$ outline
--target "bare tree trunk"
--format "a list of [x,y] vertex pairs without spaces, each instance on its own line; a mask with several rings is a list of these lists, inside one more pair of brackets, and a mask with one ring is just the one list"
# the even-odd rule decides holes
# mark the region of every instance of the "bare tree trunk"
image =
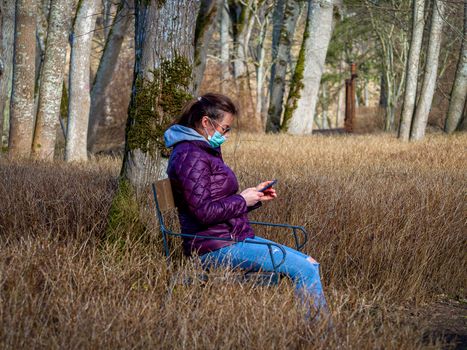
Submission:
[[1,5],[0,44],[0,148],[2,147],[4,130],[7,126],[3,123],[6,119],[10,100],[12,79],[13,67],[14,38],[15,32],[15,0],[1,0],[0,5]]
[[9,154],[13,157],[30,157],[34,122],[34,98],[35,76],[36,33],[36,26],[35,19],[37,8],[37,4],[35,0],[16,0],[15,34],[14,62],[12,96],[11,98],[10,119]]
[[440,0],[434,0],[433,9],[428,47],[427,57],[422,87],[419,100],[414,117],[410,138],[413,140],[421,140],[424,136],[428,118],[436,85],[440,49],[442,34],[443,20],[445,9],[445,3]]
[[230,37],[229,33],[230,21],[226,0],[222,0],[222,5],[220,27],[220,35],[221,67],[221,92],[226,94],[227,90],[225,84],[229,80],[230,76],[230,54],[229,43]]
[[[283,23],[285,6],[285,0],[276,0],[272,16],[272,33],[271,56],[271,65],[268,90],[269,95],[272,90],[275,78],[276,70],[276,66],[280,36]],[[268,130],[267,127],[267,119],[266,122],[266,130]],[[268,103],[271,104],[271,98]]]
[[202,82],[206,65],[206,57],[210,40],[211,40],[215,22],[219,13],[219,8],[222,7],[222,1],[218,0],[201,0],[201,4],[196,23],[195,36],[195,52],[193,72],[194,86],[194,93],[197,95]]
[[72,36],[70,65],[69,82],[69,106],[67,126],[67,132],[65,152],[65,160],[69,162],[72,161],[87,161],[87,137],[90,107],[90,56],[93,33],[95,27],[95,23],[97,7],[97,0],[82,0],[79,7],[75,21]]
[[263,102],[265,74],[265,62],[266,44],[265,46],[266,38],[266,33],[268,28],[269,22],[270,13],[263,13],[261,17],[265,19],[263,21],[261,24],[259,39],[257,47],[257,58],[256,81],[256,106],[255,113],[261,120],[261,126],[263,127],[265,124],[265,119],[262,113],[263,109]]
[[332,32],[333,14],[333,0],[310,0],[307,21],[307,31],[304,36],[304,41],[305,49],[303,66],[297,63],[296,71],[303,70],[303,77],[298,86],[303,88],[295,90],[295,101],[292,101],[293,106],[287,105],[292,108],[292,114],[290,120],[286,126],[289,133],[294,134],[312,134],[313,125],[321,78],[324,69],[324,65],[327,51]]
[[451,133],[460,127],[462,117],[462,113],[466,104],[467,92],[467,0],[464,0],[464,36],[460,51],[455,80],[453,85],[449,107],[445,124],[445,130],[447,133]]
[[270,95],[270,101],[269,105],[266,131],[273,132],[278,132],[280,128],[281,119],[283,107],[286,79],[287,67],[294,36],[296,25],[300,11],[300,6],[298,1],[293,0],[287,2],[284,12],[283,20],[277,52],[276,59],[271,68]]
[[38,109],[32,149],[33,154],[35,158],[53,160],[56,136],[58,126],[64,74],[66,61],[67,41],[70,30],[71,21],[73,14],[74,0],[52,0],[50,12],[44,61],[41,74],[41,83],[39,93]]
[[122,0],[118,10],[111,29],[108,35],[104,51],[100,60],[99,65],[91,92],[91,102],[89,116],[89,120],[87,142],[87,147],[90,152],[94,152],[94,146],[96,142],[98,127],[105,117],[106,95],[106,90],[112,80],[113,75],[115,70],[123,41],[129,25],[133,19],[132,13],[134,5],[134,0]]
[[6,95],[4,87],[4,76],[3,76],[5,68],[5,64],[3,58],[4,47],[3,46],[3,30],[4,4],[2,0],[0,3],[0,154],[3,147],[3,141],[2,143],[3,135],[3,131],[4,117],[3,112],[4,106],[4,102]]
[[243,116],[250,116],[248,120],[241,118],[240,122],[242,126],[251,131],[258,131],[262,129],[260,117],[255,115],[255,108],[252,99],[253,99],[247,62],[248,58],[248,48],[252,29],[254,22],[254,8],[256,5],[256,0],[234,0],[229,2],[229,8],[233,29],[233,61],[235,85],[237,93],[237,98],[241,106]]
[[321,125],[321,129],[329,129],[330,125],[328,117],[328,91],[329,87],[327,82],[324,82],[321,87],[322,109],[321,120],[322,118]]
[[[113,0],[103,0],[104,14],[103,24],[104,28],[104,36],[106,43],[111,30],[113,25],[111,24],[115,22],[112,19],[113,17],[116,5]],[[123,3],[124,7],[126,4],[126,0],[124,0]],[[134,1],[128,0],[133,3]]]
[[37,24],[36,33],[36,92],[36,104],[37,102],[37,96],[38,88],[40,85],[40,75],[45,54],[46,46],[47,31],[48,27],[48,22],[50,10],[51,0],[36,0],[38,8],[36,20],[36,26]]
[[418,74],[424,26],[424,16],[425,0],[413,0],[412,37],[410,47],[409,56],[407,64],[407,72],[403,107],[399,129],[399,138],[404,141],[408,141],[412,122],[417,92]]
[[[166,175],[166,158],[162,158],[161,154],[165,149],[163,145],[163,132],[173,119],[180,111],[185,102],[192,98],[193,89],[192,74],[194,59],[194,37],[195,19],[192,14],[198,12],[200,2],[193,0],[176,0],[164,2],[140,0],[136,2],[136,19],[135,42],[136,50],[135,77],[127,124],[125,154],[122,170],[123,179],[129,182],[132,188],[136,190],[136,194],[146,191],[150,183]],[[164,40],[167,36],[177,40]]]
[[230,5],[231,18],[233,19],[234,47],[234,78],[237,79],[243,78],[247,72],[246,62],[247,56],[247,49],[249,38],[248,28],[252,16],[250,8],[251,2],[254,0],[248,0],[245,2],[239,2],[233,1]]

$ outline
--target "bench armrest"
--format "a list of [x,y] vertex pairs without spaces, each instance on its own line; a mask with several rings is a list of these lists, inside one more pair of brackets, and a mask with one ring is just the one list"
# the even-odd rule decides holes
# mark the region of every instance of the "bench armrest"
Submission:
[[[243,241],[250,244],[267,245],[268,249],[272,264],[273,264],[274,270],[277,274],[277,268],[282,265],[285,261],[286,253],[285,249],[279,244],[272,242],[258,242],[247,238]],[[176,233],[166,229],[164,229],[165,234],[173,236],[184,237],[188,237],[202,239],[218,240],[223,241],[242,242],[231,238],[225,238],[210,236],[191,234]],[[277,248],[281,251],[282,255],[281,260],[277,264],[274,258],[272,248],[273,246]]]
[[[265,222],[253,221],[249,221],[250,224],[265,226],[283,228],[288,228],[292,230],[292,233],[294,237],[296,249],[299,251],[303,248],[308,241],[308,234],[304,227],[303,226],[299,226],[286,224],[281,224]],[[303,235],[303,242],[302,240],[301,244],[298,238],[297,231],[301,231]]]

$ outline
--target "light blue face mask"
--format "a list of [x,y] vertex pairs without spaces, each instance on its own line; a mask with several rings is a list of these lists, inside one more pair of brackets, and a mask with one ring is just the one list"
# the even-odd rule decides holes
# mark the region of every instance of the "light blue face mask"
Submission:
[[214,134],[211,136],[208,135],[208,140],[210,144],[213,148],[217,148],[218,147],[226,141],[226,138],[222,135],[216,130]]
[[[208,134],[206,130],[207,138],[209,142],[209,143],[213,148],[217,148],[218,147],[226,141],[226,139],[219,131],[215,130],[215,133],[211,136]],[[213,127],[214,129],[214,125],[212,124],[212,120],[210,119],[211,124]]]

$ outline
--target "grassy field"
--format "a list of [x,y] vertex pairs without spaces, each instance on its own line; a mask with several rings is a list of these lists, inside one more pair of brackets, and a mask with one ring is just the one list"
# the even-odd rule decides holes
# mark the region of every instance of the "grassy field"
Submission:
[[[195,276],[199,270],[196,264],[182,259],[168,269],[163,259],[160,237],[155,226],[149,227],[143,238],[127,232],[125,245],[105,240],[106,219],[116,187],[121,160],[117,158],[100,158],[83,165],[51,164],[0,160],[0,348],[190,348],[409,349],[450,347],[442,332],[467,337],[466,284],[467,279],[466,230],[467,135],[431,135],[423,142],[404,144],[387,135],[298,137],[240,134],[231,138],[224,148],[224,159],[236,172],[242,189],[268,179],[278,178],[278,198],[251,215],[253,219],[304,225],[311,235],[305,251],[321,263],[324,286],[336,329],[325,332],[323,324],[307,322],[293,294],[293,287],[286,279],[277,287],[255,287],[249,284],[221,283],[216,279],[187,286],[174,283],[171,276],[183,273]],[[258,232],[262,235],[289,244],[293,241],[283,232]]]

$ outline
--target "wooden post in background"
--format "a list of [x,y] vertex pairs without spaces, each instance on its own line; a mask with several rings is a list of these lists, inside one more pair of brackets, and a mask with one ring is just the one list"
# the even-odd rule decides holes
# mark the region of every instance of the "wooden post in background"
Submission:
[[356,64],[351,62],[351,79],[346,79],[345,83],[346,89],[346,95],[345,114],[344,125],[345,131],[351,133],[353,130],[353,122],[355,118],[356,103],[355,99],[356,93],[356,84],[355,80],[358,76],[356,72]]

